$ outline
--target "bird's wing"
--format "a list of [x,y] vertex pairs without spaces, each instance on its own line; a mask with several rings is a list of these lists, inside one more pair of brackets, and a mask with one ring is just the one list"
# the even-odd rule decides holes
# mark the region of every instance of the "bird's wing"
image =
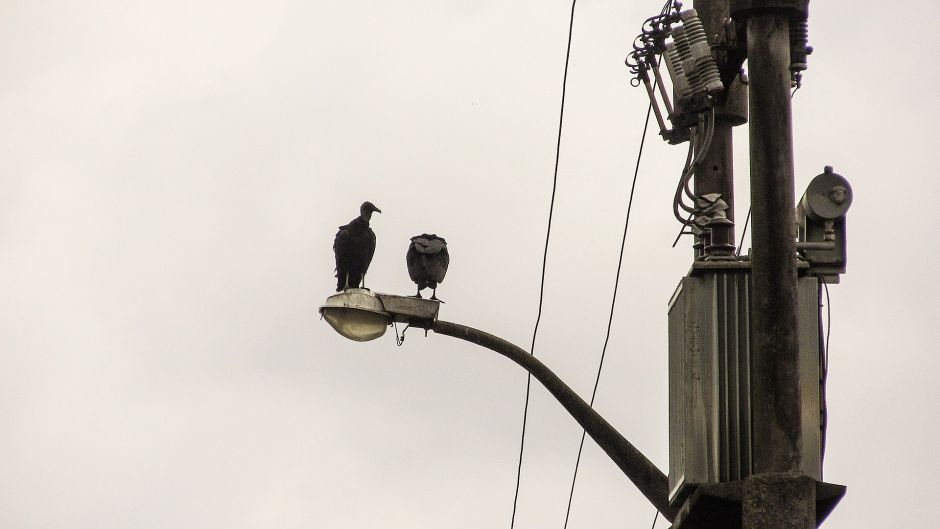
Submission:
[[365,235],[367,239],[367,244],[368,244],[364,270],[367,270],[370,264],[375,252],[377,239],[375,234],[372,229],[367,227]]
[[430,278],[439,283],[442,282],[446,274],[449,264],[449,253],[445,244],[439,251],[428,259],[428,274]]
[[339,228],[334,240],[333,248],[334,250],[337,271],[344,267],[346,257],[348,254],[349,248],[351,241],[351,235],[348,224]]
[[406,263],[410,279],[416,282],[422,279],[422,273],[421,260],[415,244],[410,244],[406,253]]

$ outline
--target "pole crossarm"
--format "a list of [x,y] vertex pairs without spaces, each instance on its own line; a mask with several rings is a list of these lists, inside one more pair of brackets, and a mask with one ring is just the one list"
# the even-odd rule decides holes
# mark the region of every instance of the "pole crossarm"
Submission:
[[605,419],[537,358],[512,343],[485,332],[460,324],[437,320],[429,328],[436,333],[453,337],[485,347],[510,359],[534,376],[574,418],[634,484],[639,490],[668,521],[673,521],[676,513],[668,504],[668,477],[626,439]]

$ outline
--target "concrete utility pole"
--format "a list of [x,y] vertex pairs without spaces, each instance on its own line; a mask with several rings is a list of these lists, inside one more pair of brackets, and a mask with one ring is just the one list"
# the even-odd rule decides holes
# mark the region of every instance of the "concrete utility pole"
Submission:
[[744,529],[810,529],[816,527],[815,481],[801,473],[801,439],[796,257],[791,102],[790,20],[807,16],[808,0],[733,0],[732,15],[738,20],[746,20],[749,91],[752,224],[752,287],[751,328],[752,344],[751,401],[753,417],[753,473],[745,485],[742,512]]
[[[657,111],[664,140],[677,144],[694,123],[706,134],[707,151],[696,153],[695,195],[715,208],[695,210],[701,229],[692,270],[681,282],[669,304],[670,469],[668,477],[536,358],[505,340],[463,325],[438,320],[438,302],[352,289],[330,296],[319,311],[341,335],[359,342],[377,338],[395,321],[475,343],[508,357],[540,381],[676,529],[812,529],[827,516],[846,492],[843,486],[822,482],[819,400],[825,398],[818,369],[818,284],[815,277],[798,278],[791,102],[791,83],[806,66],[806,24],[809,0],[694,0],[695,12],[674,10],[648,19],[627,64],[656,104],[655,90],[647,74],[650,68],[662,88],[654,56],[665,52],[667,67],[685,110],[674,115],[663,89],[663,99],[676,129],[668,130]],[[805,259],[799,266],[810,267],[818,279],[836,282],[845,268],[845,213],[852,199],[849,183],[829,168],[813,182],[800,204],[800,237]],[[753,252],[749,260],[735,257],[732,128],[749,120]],[[746,56],[750,82],[742,86],[738,73]],[[709,144],[710,108],[714,109],[714,125]]]

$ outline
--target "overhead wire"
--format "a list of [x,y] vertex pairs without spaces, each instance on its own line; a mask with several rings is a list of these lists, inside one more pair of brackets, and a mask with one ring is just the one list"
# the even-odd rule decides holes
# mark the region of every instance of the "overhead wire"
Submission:
[[[593,408],[601,374],[603,369],[606,352],[610,337],[620,278],[627,234],[637,178],[652,109],[652,102],[648,109],[639,147],[634,174],[630,190],[617,268],[605,338],[600,358],[594,385],[589,405]],[[572,479],[566,512],[564,527],[566,529],[568,525],[577,477],[587,431],[583,428]]]
[[[611,302],[607,327],[604,341],[589,405],[593,408],[609,342],[619,283],[621,273],[626,241],[636,184],[651,113],[653,106],[652,100],[647,111],[638,151],[633,178],[630,189],[616,273]],[[580,463],[587,431],[583,429],[573,473],[564,523],[564,528],[567,529],[570,518],[573,496],[576,485]],[[661,14],[667,13],[672,5],[674,0],[667,0],[661,10]],[[659,513],[657,509],[653,522],[654,526]]]
[[741,252],[751,216],[751,207],[749,207],[748,211],[742,232],[739,245],[736,251],[736,257],[739,257]]
[[827,378],[829,366],[829,348],[831,325],[831,315],[830,296],[827,283],[825,281],[821,281],[826,295],[826,301],[827,317],[826,324],[825,343],[823,363],[823,376]]
[[[825,339],[821,356],[820,399],[821,397],[820,408],[821,412],[820,421],[821,434],[820,453],[821,460],[824,458],[826,445],[826,434],[828,426],[828,408],[826,398],[826,386],[828,377],[829,361],[829,342],[831,327],[831,305],[828,284],[821,275],[817,273],[819,281],[823,287],[826,295],[826,322]],[[822,322],[822,316],[820,312],[820,326]],[[820,341],[822,341],[822,333],[820,329]]]
[[[542,312],[548,249],[550,239],[559,165],[567,80],[570,57],[575,7],[577,0],[573,0],[569,20],[569,28],[563,79],[556,148],[552,188],[542,265],[537,316],[533,332],[529,354],[535,356],[535,345]],[[517,471],[510,528],[513,529],[517,510],[525,443],[526,424],[531,390],[532,376],[530,372],[527,376],[524,407],[522,423]]]

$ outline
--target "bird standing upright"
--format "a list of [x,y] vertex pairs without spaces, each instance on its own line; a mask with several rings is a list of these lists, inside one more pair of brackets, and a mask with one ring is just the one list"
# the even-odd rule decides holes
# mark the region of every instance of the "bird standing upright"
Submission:
[[360,215],[348,224],[340,227],[335,237],[333,246],[336,264],[337,292],[349,288],[359,288],[360,282],[365,289],[364,278],[373,257],[376,245],[376,237],[369,224],[373,212],[382,213],[375,205],[367,201],[360,206]]
[[417,284],[418,291],[415,297],[421,298],[421,290],[428,287],[433,289],[431,300],[440,301],[436,296],[436,287],[444,279],[449,263],[449,256],[446,240],[434,234],[423,234],[418,236],[412,237],[406,255],[406,261],[410,278]]

